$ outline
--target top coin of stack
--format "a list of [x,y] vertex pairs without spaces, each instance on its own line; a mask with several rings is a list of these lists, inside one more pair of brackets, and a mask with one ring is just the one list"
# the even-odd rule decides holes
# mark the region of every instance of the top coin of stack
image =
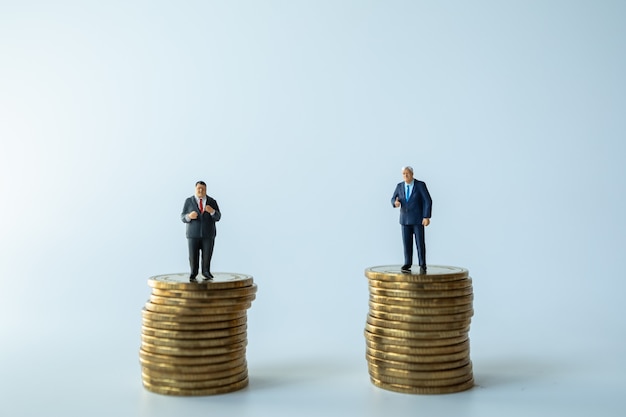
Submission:
[[188,282],[189,274],[178,274],[162,275],[149,278],[148,284],[152,289],[152,293],[142,312],[142,340],[140,352],[143,385],[149,390],[160,394],[181,395],[209,395],[231,392],[248,386],[247,365],[245,355],[247,340],[247,319],[246,312],[255,298],[257,289],[251,276],[231,273],[214,273],[214,280],[197,283]]
[[469,340],[468,335],[473,309],[473,293],[471,280],[466,269],[446,266],[428,266],[428,273],[412,274],[401,273],[400,266],[382,266],[365,269],[365,274],[368,279],[370,296],[369,309],[365,330],[366,356],[371,381],[378,387],[394,391],[417,394],[441,394],[467,390],[473,386],[472,366],[469,355]]

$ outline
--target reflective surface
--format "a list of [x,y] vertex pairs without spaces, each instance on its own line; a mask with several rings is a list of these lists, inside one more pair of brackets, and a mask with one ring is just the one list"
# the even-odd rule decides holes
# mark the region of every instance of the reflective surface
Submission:
[[384,266],[376,266],[365,269],[365,276],[371,279],[375,279],[383,281],[423,282],[438,282],[451,281],[463,279],[468,277],[468,270],[464,268],[452,266],[428,265],[426,273],[420,273],[420,269],[418,265],[412,265],[411,273],[405,273],[401,272],[401,265],[388,265]]
[[252,276],[238,273],[216,272],[218,273],[213,273],[214,277],[211,281],[203,281],[201,275],[197,276],[198,282],[194,283],[190,282],[190,273],[178,273],[153,276],[148,279],[148,285],[154,288],[165,289],[171,289],[188,290],[228,288],[246,287],[252,285],[253,280]]

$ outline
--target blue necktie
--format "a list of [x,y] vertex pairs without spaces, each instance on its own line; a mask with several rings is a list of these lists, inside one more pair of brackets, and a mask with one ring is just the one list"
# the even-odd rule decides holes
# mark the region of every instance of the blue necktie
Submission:
[[409,185],[406,185],[406,198],[407,202],[410,196],[409,195]]

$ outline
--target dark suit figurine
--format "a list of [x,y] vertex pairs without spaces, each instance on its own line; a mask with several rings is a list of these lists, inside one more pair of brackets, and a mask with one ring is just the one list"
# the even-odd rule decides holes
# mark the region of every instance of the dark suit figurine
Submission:
[[[432,200],[425,183],[421,181],[413,180],[413,167],[407,166],[402,169],[404,181],[398,184],[391,199],[392,206],[400,208],[400,216],[399,221],[401,225],[404,250],[404,264],[400,270],[404,273],[410,273],[413,257],[413,235],[415,239],[421,273],[426,273],[427,268],[426,263],[426,254],[424,232],[424,227],[429,225],[430,221],[432,205]],[[407,186],[409,194],[407,199]]]
[[216,233],[216,222],[220,220],[221,214],[216,200],[206,195],[206,184],[202,181],[197,181],[195,195],[190,197],[185,200],[181,215],[181,219],[186,225],[186,236],[188,240],[189,261],[191,270],[190,279],[191,282],[197,282],[196,277],[199,271],[200,255],[202,251],[202,273],[206,280],[213,279],[210,266]]

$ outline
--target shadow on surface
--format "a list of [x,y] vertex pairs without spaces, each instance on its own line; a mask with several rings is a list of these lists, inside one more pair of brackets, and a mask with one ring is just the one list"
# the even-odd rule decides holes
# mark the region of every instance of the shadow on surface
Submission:
[[544,358],[520,357],[505,358],[483,359],[473,362],[475,385],[478,388],[485,388],[503,386],[517,385],[522,387],[527,384],[553,379],[558,375],[567,373],[571,366],[557,361],[549,361]]
[[319,384],[325,381],[336,383],[339,379],[358,373],[362,373],[364,378],[368,378],[366,363],[360,365],[355,362],[342,362],[334,358],[316,358],[313,360],[292,360],[280,362],[262,364],[254,367],[249,366],[249,371],[250,387],[255,389],[269,389],[284,386],[304,386],[310,384]]

